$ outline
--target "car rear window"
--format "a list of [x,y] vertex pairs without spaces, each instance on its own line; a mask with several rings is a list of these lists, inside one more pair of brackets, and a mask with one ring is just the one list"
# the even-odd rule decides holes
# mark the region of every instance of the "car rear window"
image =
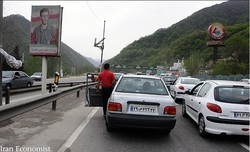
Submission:
[[216,87],[214,91],[215,99],[215,100],[223,102],[231,103],[242,104],[249,104],[249,88],[241,87],[237,86],[239,87]]
[[183,84],[198,84],[200,81],[201,80],[195,79],[182,79],[181,82]]
[[141,78],[135,77],[123,77],[117,86],[116,90],[117,92],[132,93],[150,94],[161,95],[169,95],[166,88],[165,87],[163,83],[164,82],[159,79]]

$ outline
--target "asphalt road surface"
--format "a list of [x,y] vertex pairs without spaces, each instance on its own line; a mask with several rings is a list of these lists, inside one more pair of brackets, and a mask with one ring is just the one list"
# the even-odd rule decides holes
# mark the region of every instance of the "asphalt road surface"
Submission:
[[23,150],[23,152],[28,152],[31,148],[33,152],[55,152],[123,152],[127,151],[132,152],[249,152],[249,137],[241,136],[211,136],[207,138],[203,138],[198,135],[198,127],[190,118],[186,119],[181,116],[181,105],[177,104],[177,122],[175,127],[172,131],[169,136],[163,135],[156,131],[146,130],[124,129],[118,129],[111,133],[106,131],[105,121],[102,116],[102,108],[95,107],[85,107],[85,88],[80,93],[80,97],[77,98],[76,94],[72,94],[57,101],[57,110],[53,112],[51,104],[46,105],[32,111],[23,114],[6,121],[0,123],[0,151],[5,149],[14,150]]

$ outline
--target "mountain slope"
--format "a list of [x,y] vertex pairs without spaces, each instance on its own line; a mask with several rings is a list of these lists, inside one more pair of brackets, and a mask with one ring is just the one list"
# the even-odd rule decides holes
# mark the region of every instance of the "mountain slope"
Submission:
[[[156,66],[158,65],[170,67],[175,62],[179,59],[188,59],[193,53],[198,53],[200,58],[204,58],[207,63],[212,57],[212,47],[207,47],[206,43],[211,40],[210,39],[207,34],[207,30],[210,25],[216,22],[222,23],[231,35],[228,34],[223,41],[227,42],[228,39],[233,36],[232,33],[237,34],[237,28],[238,32],[249,29],[249,1],[228,1],[223,3],[208,7],[196,12],[190,16],[168,28],[159,29],[154,33],[148,36],[140,38],[141,39],[135,41],[126,47],[122,49],[120,53],[108,61],[110,63],[116,65],[116,64],[123,65],[133,65],[152,66]],[[246,35],[244,38],[249,40],[249,36]],[[238,24],[243,24],[243,26],[239,28]],[[246,48],[245,53],[247,54],[248,50]]]

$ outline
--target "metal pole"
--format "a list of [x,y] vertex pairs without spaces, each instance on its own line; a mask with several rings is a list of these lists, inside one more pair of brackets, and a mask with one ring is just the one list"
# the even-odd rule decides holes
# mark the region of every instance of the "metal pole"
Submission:
[[[3,46],[2,43],[3,39],[2,35],[3,29],[2,24],[3,26],[3,0],[0,0],[0,48],[4,47]],[[0,107],[2,104],[2,54],[0,54],[0,87],[1,85],[0,94]]]
[[102,40],[102,46],[100,47],[101,49],[101,60],[100,73],[102,70],[102,66],[103,54],[104,46],[105,32],[105,21],[104,19],[104,23],[103,36],[103,40],[102,38],[103,42]]
[[104,20],[104,24],[103,35],[103,39],[101,49],[101,66],[102,64],[103,54],[104,46],[104,42],[105,36],[104,38],[105,32],[105,22]]
[[218,48],[219,47],[215,46],[212,48],[214,49],[213,54],[213,59],[214,65],[217,59],[218,49]]
[[46,86],[47,76],[47,57],[43,56],[45,57],[42,57],[42,94],[45,95],[46,94],[47,84]]

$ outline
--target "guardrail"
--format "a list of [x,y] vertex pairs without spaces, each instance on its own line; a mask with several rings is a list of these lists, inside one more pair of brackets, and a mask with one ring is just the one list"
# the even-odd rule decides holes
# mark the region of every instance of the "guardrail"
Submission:
[[[23,88],[14,88],[10,90],[5,88],[2,88],[2,95],[5,96],[5,103],[8,104],[9,104],[10,100],[9,102],[10,96],[11,94],[15,94],[27,92],[41,90],[42,85],[34,85],[29,87]],[[71,82],[67,83],[60,83],[59,82],[58,87],[69,87],[81,84],[85,84],[87,82]],[[45,87],[50,91],[48,92],[52,92],[53,84],[54,83],[50,83]]]
[[[85,87],[88,86],[90,86],[95,84],[97,83],[91,83],[89,84],[83,84],[64,89],[65,90],[58,90],[55,92],[53,92],[43,95],[29,99],[22,100],[17,102],[13,102],[13,103],[1,106],[0,107],[0,122],[11,118],[21,114],[40,107],[47,104],[52,102],[56,105],[56,101],[61,98],[70,94],[77,92],[77,97],[79,97],[80,90]],[[56,107],[55,105],[52,104],[52,111],[53,109],[54,111],[53,106]]]
[[[41,85],[34,85],[29,87],[23,88],[14,88],[10,90],[10,94],[13,94],[31,91],[41,90]],[[69,82],[67,83],[58,83],[58,87],[69,87],[81,84],[85,84],[87,82]],[[6,89],[7,88],[2,88],[2,94],[5,95]],[[50,86],[54,84],[52,83],[48,83],[47,85],[47,89],[49,89]]]

